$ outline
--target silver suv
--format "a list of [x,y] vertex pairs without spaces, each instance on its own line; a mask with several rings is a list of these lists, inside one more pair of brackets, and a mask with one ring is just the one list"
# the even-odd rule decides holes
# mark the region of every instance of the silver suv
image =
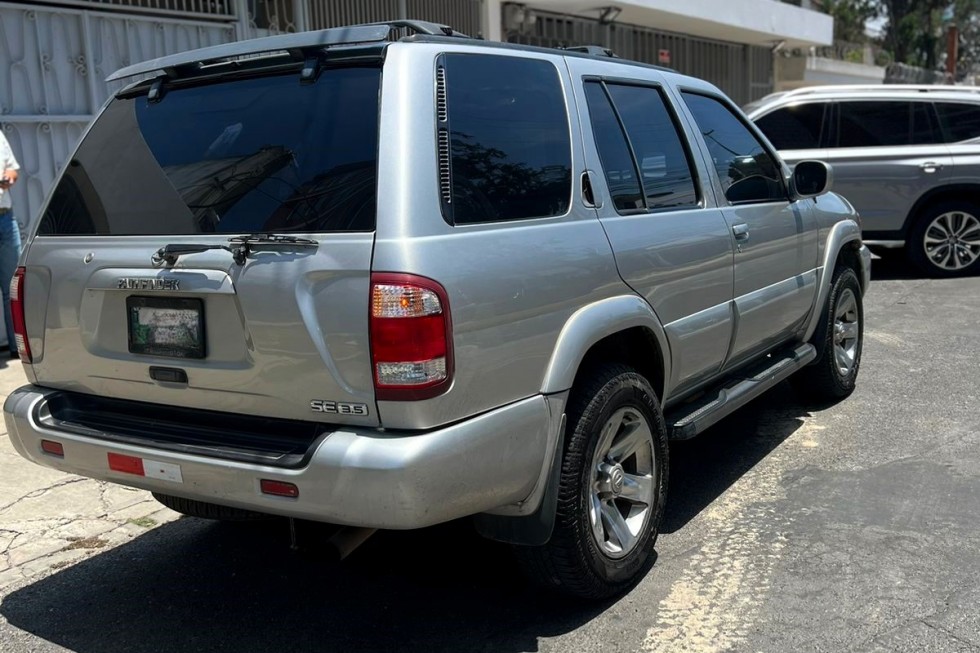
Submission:
[[879,85],[814,87],[774,94],[745,107],[746,113],[768,137],[789,164],[810,158],[825,161],[833,165],[835,190],[852,202],[862,217],[865,242],[883,256],[903,250],[922,271],[933,276],[952,276],[980,272],[980,140],[980,87]]
[[602,597],[622,591],[638,578],[650,560],[665,504],[669,438],[690,438],[794,373],[810,397],[842,398],[853,390],[861,359],[864,296],[871,265],[852,206],[828,190],[830,171],[823,162],[800,162],[792,175],[764,138],[719,90],[701,80],[599,54],[512,46],[461,37],[445,26],[396,23],[417,33],[393,40],[389,24],[348,27],[219,46],[132,66],[113,76],[141,78],[117,93],[85,136],[50,197],[12,284],[16,339],[30,384],[11,394],[3,408],[12,443],[23,456],[45,466],[150,490],[165,504],[188,515],[231,519],[261,513],[344,525],[347,542],[361,541],[372,529],[413,529],[472,515],[481,534],[510,543],[539,582],[579,596]]

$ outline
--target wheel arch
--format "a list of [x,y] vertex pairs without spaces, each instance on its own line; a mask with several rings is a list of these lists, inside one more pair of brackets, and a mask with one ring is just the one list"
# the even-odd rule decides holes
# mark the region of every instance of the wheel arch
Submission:
[[861,228],[855,220],[842,220],[834,225],[827,236],[820,271],[817,294],[803,338],[803,342],[810,342],[822,318],[829,293],[834,272],[838,264],[842,262],[852,267],[857,273],[863,295],[867,292],[870,281],[870,253],[861,240]]
[[542,382],[541,393],[550,394],[571,389],[582,370],[587,369],[591,361],[598,359],[615,360],[631,365],[647,378],[662,402],[667,391],[671,361],[669,344],[663,327],[647,301],[635,295],[622,295],[601,300],[580,309],[571,316],[560,333]]
[[[937,187],[925,192],[915,202],[906,217],[901,230],[901,238],[908,238],[915,222],[923,211],[934,204],[947,201],[973,201],[980,204],[980,184],[974,183],[957,183]],[[969,198],[972,192],[973,198]]]

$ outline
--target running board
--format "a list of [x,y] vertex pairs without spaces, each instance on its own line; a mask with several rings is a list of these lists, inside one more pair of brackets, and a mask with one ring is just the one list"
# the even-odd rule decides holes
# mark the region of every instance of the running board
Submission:
[[692,438],[720,420],[765,392],[814,360],[817,354],[813,344],[804,344],[792,349],[774,353],[753,366],[747,368],[717,387],[712,388],[696,399],[671,408],[665,416],[672,441]]

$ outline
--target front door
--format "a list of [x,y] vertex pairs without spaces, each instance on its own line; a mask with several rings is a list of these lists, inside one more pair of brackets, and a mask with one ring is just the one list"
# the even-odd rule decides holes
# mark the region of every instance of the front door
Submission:
[[699,92],[683,92],[682,97],[703,139],[704,152],[717,176],[718,190],[727,205],[723,211],[735,248],[734,292],[737,321],[728,366],[734,366],[789,339],[808,314],[816,295],[817,229],[810,210],[813,200],[790,201],[782,166],[734,108],[723,98]]

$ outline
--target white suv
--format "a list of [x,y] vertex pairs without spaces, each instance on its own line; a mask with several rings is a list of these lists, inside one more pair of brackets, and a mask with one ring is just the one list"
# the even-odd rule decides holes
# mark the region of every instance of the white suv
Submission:
[[745,107],[746,113],[767,136],[790,166],[801,160],[818,159],[833,165],[835,190],[851,201],[861,216],[865,242],[881,255],[904,250],[916,265],[931,276],[954,276],[978,272],[980,263],[980,140],[980,87],[879,85],[813,87],[770,95]]

